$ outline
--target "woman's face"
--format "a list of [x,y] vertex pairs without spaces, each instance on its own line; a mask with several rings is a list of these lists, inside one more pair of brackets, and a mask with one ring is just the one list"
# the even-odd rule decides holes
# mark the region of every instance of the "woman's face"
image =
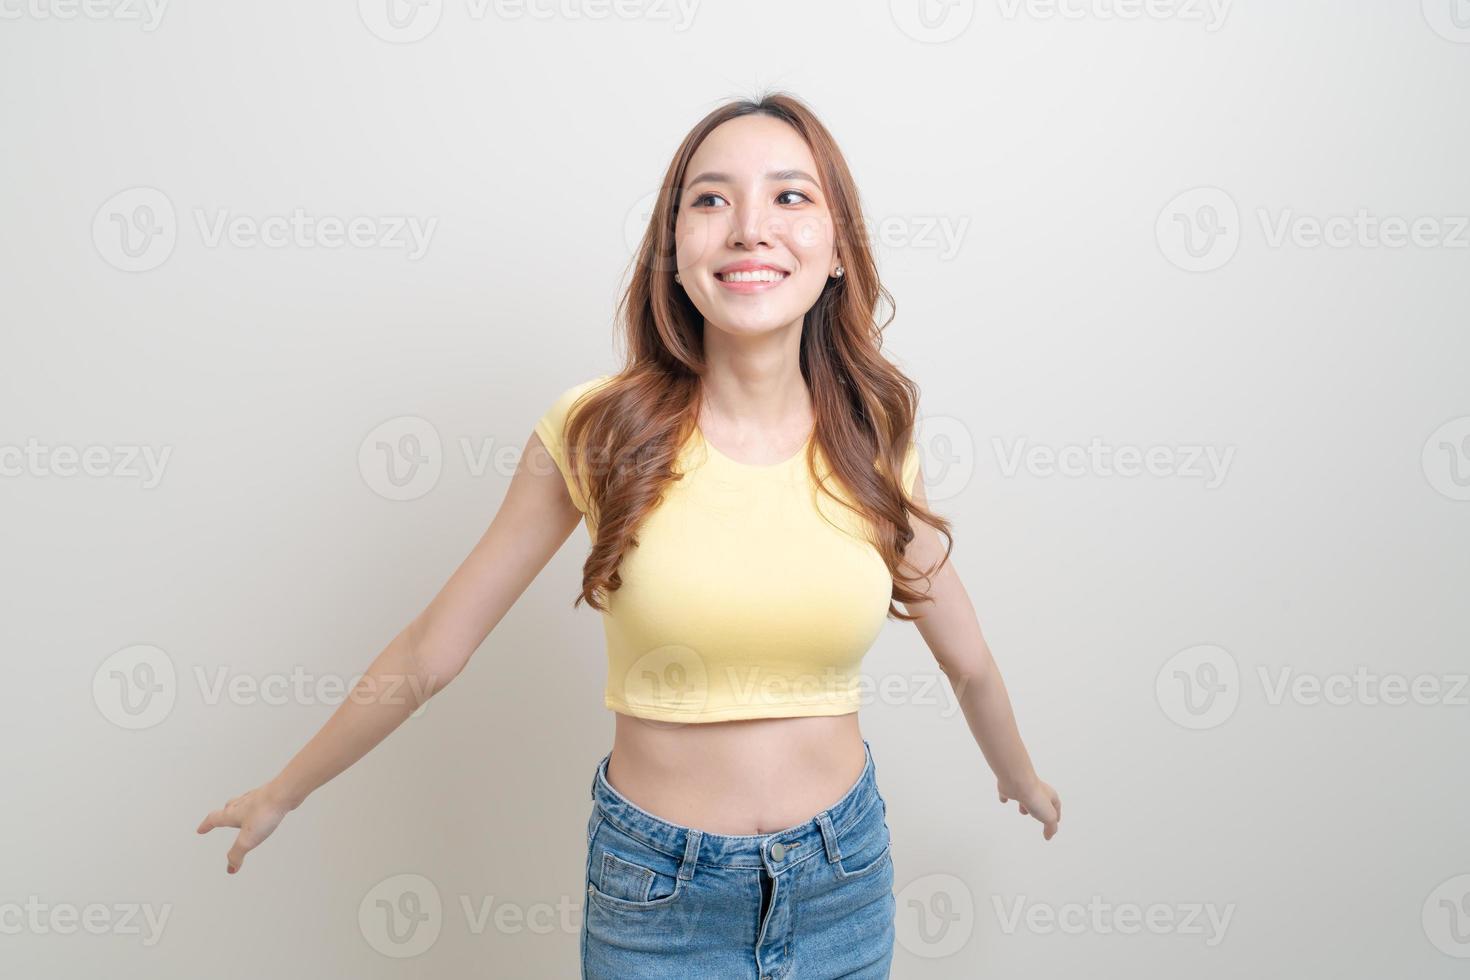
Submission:
[[811,152],[799,134],[784,121],[754,113],[729,120],[710,132],[690,160],[675,226],[677,268],[683,288],[708,324],[733,333],[754,334],[799,326],[837,266],[832,219]]

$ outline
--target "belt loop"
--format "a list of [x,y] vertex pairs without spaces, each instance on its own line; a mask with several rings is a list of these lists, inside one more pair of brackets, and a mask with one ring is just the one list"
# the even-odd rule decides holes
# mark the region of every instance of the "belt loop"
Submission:
[[829,862],[834,863],[840,859],[841,855],[837,840],[837,836],[828,811],[823,811],[814,818],[818,821]]
[[684,855],[677,873],[677,877],[686,881],[692,879],[697,862],[698,851],[703,834],[702,830],[692,829],[688,830]]

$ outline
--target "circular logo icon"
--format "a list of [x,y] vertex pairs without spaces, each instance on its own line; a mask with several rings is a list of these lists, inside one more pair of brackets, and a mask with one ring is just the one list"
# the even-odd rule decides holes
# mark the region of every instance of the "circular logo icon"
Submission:
[[1422,8],[1424,16],[1431,29],[1444,38],[1450,41],[1463,44],[1470,43],[1470,0],[1422,0]]
[[151,187],[134,187],[120,192],[104,202],[94,215],[92,230],[93,242],[101,257],[115,268],[128,272],[143,272],[159,267],[171,254],[177,241],[177,222],[172,202],[162,191]]
[[440,892],[431,880],[421,874],[405,873],[387,878],[372,887],[362,898],[358,912],[359,930],[369,945],[380,954],[395,958],[406,958],[420,955],[435,944],[444,925]]
[[973,19],[975,11],[975,0],[890,0],[889,7],[892,20],[902,33],[914,40],[924,43],[943,43],[954,39],[965,31]]
[[427,37],[437,26],[442,16],[443,0],[358,0],[359,14],[367,29],[380,39],[390,43],[412,43]]
[[636,255],[641,247],[643,238],[649,227],[659,196],[659,191],[655,190],[645,194],[629,208],[625,216],[624,229],[624,244],[630,256]]
[[1421,466],[1430,485],[1441,494],[1451,499],[1461,501],[1470,500],[1470,415],[1446,422],[1433,432],[1424,445],[1421,458]]
[[388,500],[405,501],[422,497],[436,486],[441,474],[443,465],[441,440],[436,428],[427,420],[414,416],[401,416],[384,422],[369,433],[360,445],[358,461],[360,472],[368,488]]
[[94,704],[106,719],[121,728],[135,730],[150,728],[166,719],[175,704],[178,692],[177,675],[171,659],[164,651],[155,646],[140,644],[121,649],[107,657],[95,671],[92,684]]
[[921,419],[916,440],[919,449],[920,471],[927,499],[932,503],[958,496],[971,484],[976,467],[977,453],[972,432],[963,418],[947,415],[929,415]]
[[[703,658],[690,647],[674,644],[656,648],[638,658],[623,674],[621,694],[624,702],[636,711],[640,709],[653,712],[675,711],[681,714],[698,712],[707,703],[709,692],[708,672]],[[674,726],[681,723],[644,718],[644,722]]]
[[976,924],[976,913],[973,893],[963,880],[951,874],[936,873],[917,877],[902,888],[896,896],[896,929],[898,942],[907,951],[922,958],[935,959],[955,955],[969,942]]
[[1422,924],[1426,937],[1442,953],[1455,958],[1470,958],[1470,874],[1461,874],[1443,881],[1427,897],[1422,908]]
[[1216,187],[1198,187],[1177,195],[1159,213],[1156,223],[1156,239],[1161,253],[1175,266],[1190,272],[1205,272],[1219,269],[1232,259],[1239,245],[1241,232],[1238,209],[1228,192]]
[[1181,727],[1197,730],[1214,728],[1225,722],[1233,715],[1240,698],[1239,668],[1233,656],[1221,646],[1205,644],[1180,650],[1166,661],[1156,677],[1156,699],[1165,715]]
[[[656,189],[643,195],[626,212],[624,224],[624,243],[629,255],[641,265],[646,264],[652,272],[675,273],[678,268],[678,249],[681,244],[689,254],[704,254],[707,244],[706,231],[710,226],[703,222],[687,223],[682,230],[686,238],[681,242],[671,239],[666,246],[656,248],[653,255],[645,257],[641,250],[646,235],[656,235],[657,230],[652,227],[653,217],[662,192]],[[680,230],[676,225],[676,233]]]

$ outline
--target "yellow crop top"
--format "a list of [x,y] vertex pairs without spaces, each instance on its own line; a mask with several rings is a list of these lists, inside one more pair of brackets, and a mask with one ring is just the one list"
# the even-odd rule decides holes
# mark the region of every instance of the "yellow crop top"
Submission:
[[[818,490],[807,471],[805,446],[790,459],[771,465],[745,464],[719,453],[696,427],[675,465],[684,476],[666,486],[663,499],[637,530],[638,543],[620,561],[621,586],[609,594],[603,617],[608,665],[604,705],[617,712],[669,722],[705,722],[747,718],[837,715],[858,710],[861,695],[860,664],[886,619],[892,588],[890,573],[880,554],[862,535],[862,518]],[[596,516],[568,471],[563,428],[574,399],[613,377],[605,374],[566,389],[534,427],[565,479],[572,499],[595,535]],[[920,467],[916,449],[911,443],[903,465],[903,488],[911,488]]]

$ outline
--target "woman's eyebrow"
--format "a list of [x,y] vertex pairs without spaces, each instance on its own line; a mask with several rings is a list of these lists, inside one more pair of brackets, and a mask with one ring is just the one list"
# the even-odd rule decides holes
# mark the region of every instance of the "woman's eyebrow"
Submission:
[[[768,180],[773,181],[801,180],[814,184],[818,183],[812,176],[803,171],[794,169],[788,169],[769,172],[765,175]],[[687,181],[686,187],[701,183],[732,183],[733,179],[727,173],[706,171]]]

